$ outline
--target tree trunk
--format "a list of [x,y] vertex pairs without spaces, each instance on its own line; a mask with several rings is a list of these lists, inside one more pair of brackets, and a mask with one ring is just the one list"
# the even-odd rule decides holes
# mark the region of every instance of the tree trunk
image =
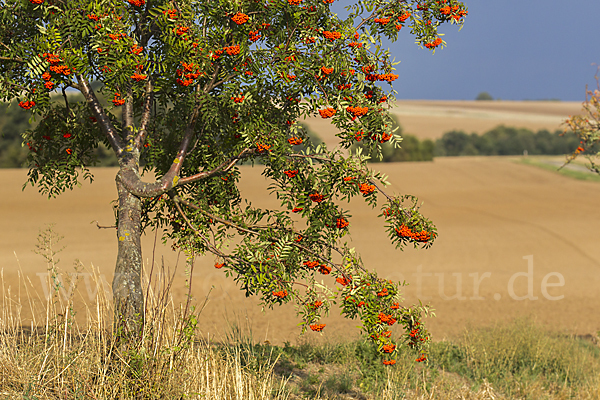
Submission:
[[141,242],[141,199],[131,194],[117,178],[118,204],[118,227],[117,231],[118,241],[118,253],[114,277],[112,285],[115,315],[115,334],[119,337],[132,337],[141,335],[144,322],[144,301],[141,281],[142,265]]

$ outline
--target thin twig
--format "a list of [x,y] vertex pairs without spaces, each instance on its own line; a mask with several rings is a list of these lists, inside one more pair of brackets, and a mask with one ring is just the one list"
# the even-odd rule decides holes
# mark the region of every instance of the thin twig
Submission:
[[94,223],[95,222],[98,229],[116,229],[117,227],[116,225],[110,226],[101,226],[97,220],[95,220],[90,223]]

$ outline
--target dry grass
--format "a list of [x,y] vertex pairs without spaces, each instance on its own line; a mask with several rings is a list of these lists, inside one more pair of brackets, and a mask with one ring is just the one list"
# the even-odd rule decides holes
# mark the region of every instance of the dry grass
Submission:
[[[2,398],[37,399],[172,399],[194,398],[217,399],[284,399],[285,381],[276,381],[273,372],[274,358],[251,370],[242,366],[240,348],[234,346],[228,351],[219,351],[208,343],[196,341],[195,330],[198,315],[189,304],[176,307],[168,292],[169,285],[154,284],[148,287],[146,322],[142,338],[118,345],[112,332],[112,304],[105,291],[98,290],[92,308],[86,308],[86,323],[80,324],[75,316],[74,302],[77,290],[72,291],[66,300],[60,295],[61,285],[77,287],[77,283],[58,279],[59,274],[50,242],[45,241],[50,273],[48,277],[53,293],[44,301],[22,303],[21,298],[34,299],[31,282],[19,281],[18,292],[13,294],[2,278],[2,310],[0,314],[0,394]],[[92,270],[95,284],[100,288],[97,272]],[[25,307],[29,307],[28,313],[23,312]],[[168,278],[163,268],[163,277]],[[32,318],[23,318],[26,313]]]

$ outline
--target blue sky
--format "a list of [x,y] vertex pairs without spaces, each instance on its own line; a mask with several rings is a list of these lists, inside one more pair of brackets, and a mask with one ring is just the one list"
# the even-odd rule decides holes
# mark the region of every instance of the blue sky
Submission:
[[[597,86],[594,78],[597,68],[593,63],[600,64],[600,38],[598,30],[598,17],[600,13],[600,0],[464,0],[470,12],[460,33],[457,26],[443,26],[441,30],[448,46],[432,55],[430,51],[418,47],[407,30],[402,32],[401,38],[393,43],[387,43],[393,56],[401,62],[396,68],[400,77],[394,84],[399,99],[443,99],[470,100],[475,98],[479,92],[488,91],[494,98],[517,100],[559,99],[565,101],[583,101],[585,97],[585,85]],[[341,11],[343,6],[336,2],[335,10]]]

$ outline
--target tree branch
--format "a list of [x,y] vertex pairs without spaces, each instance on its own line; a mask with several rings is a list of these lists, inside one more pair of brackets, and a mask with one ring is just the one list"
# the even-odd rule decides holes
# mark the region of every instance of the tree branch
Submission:
[[180,179],[179,184],[180,185],[188,184],[196,181],[214,176],[218,174],[224,173],[230,170],[237,162],[237,161],[246,157],[246,155],[254,153],[254,150],[247,148],[245,148],[240,154],[226,161],[225,161],[215,168],[209,171],[205,171],[191,176]]
[[92,88],[88,81],[80,75],[76,75],[77,79],[79,83],[76,87],[80,90],[86,100],[93,115],[99,123],[102,130],[108,139],[111,146],[118,157],[122,154],[124,147],[122,140],[116,132]]
[[117,180],[121,182],[129,192],[139,197],[154,197],[164,193],[178,185],[180,179],[179,175],[189,147],[195,132],[195,124],[199,115],[200,108],[200,104],[197,104],[189,117],[184,136],[180,144],[179,149],[172,163],[170,168],[162,178],[152,183],[148,183],[141,181],[138,171],[134,168],[124,168],[120,170],[117,176]]
[[210,243],[209,239],[204,236],[198,229],[193,226],[191,222],[187,217],[179,205],[177,201],[174,201],[175,206],[180,215],[181,215],[186,223],[186,225],[205,241],[206,244],[210,251],[219,256],[225,258],[232,258],[226,254],[222,252]]
[[25,63],[26,61],[20,58],[16,58],[6,57],[0,56],[0,60],[3,60],[16,62]]
[[147,134],[147,129],[150,119],[151,110],[153,103],[153,87],[151,79],[148,79],[146,87],[146,91],[144,101],[142,116],[139,131],[134,144],[137,149],[140,149],[143,145],[145,141]]
[[286,156],[293,158],[306,158],[315,159],[320,161],[331,162],[332,160],[326,157],[316,155],[306,154],[297,154],[291,153],[293,154],[289,154]]
[[[244,228],[231,221],[226,220],[211,214],[207,212],[200,207],[190,202],[185,200],[178,196],[172,196],[172,200],[176,203],[180,203],[188,207],[196,210],[223,224],[239,231],[258,236],[261,234],[250,229]],[[337,264],[331,261],[306,247],[295,242],[290,244],[295,247],[328,264],[332,265],[332,266],[341,271],[342,264]],[[337,248],[331,247],[339,253],[342,254]],[[271,238],[272,242],[276,242],[276,239],[272,239]],[[291,231],[296,234],[298,233]]]
[[130,85],[127,90],[127,95],[125,103],[122,108],[122,131],[128,147],[132,145],[133,136],[134,130],[133,105],[134,100],[133,97],[133,90]]

